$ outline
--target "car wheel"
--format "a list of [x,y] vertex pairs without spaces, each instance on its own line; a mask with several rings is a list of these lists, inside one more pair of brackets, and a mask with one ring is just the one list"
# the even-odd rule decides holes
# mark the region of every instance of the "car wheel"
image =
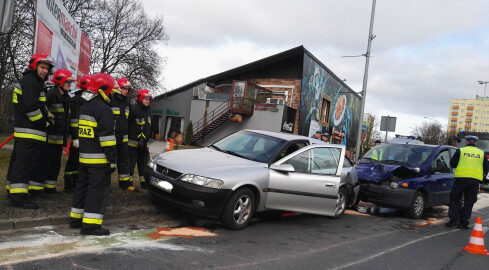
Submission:
[[346,205],[347,201],[348,198],[346,189],[343,187],[341,187],[338,192],[338,197],[336,201],[336,205],[334,214],[334,218],[340,218],[344,213],[346,209]]
[[420,219],[423,214],[425,206],[425,200],[424,196],[421,192],[417,191],[414,195],[410,206],[406,211],[406,215],[410,218],[416,219]]
[[239,230],[244,228],[248,225],[252,218],[255,210],[255,197],[253,191],[248,188],[241,188],[236,191],[231,197],[228,201],[225,206],[221,217],[221,221],[226,228],[233,230]]

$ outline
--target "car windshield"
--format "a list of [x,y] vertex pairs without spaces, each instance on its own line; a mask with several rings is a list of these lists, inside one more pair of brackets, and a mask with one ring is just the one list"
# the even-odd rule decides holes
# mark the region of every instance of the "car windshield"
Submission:
[[362,158],[363,161],[380,162],[388,164],[398,164],[403,165],[418,166],[425,162],[432,152],[433,152],[434,148],[422,145],[415,145],[393,144],[382,144],[374,147],[367,152]]
[[270,160],[284,144],[286,141],[281,139],[257,133],[245,131],[240,131],[222,139],[219,141],[209,146],[210,147],[222,152],[258,162],[269,163]]

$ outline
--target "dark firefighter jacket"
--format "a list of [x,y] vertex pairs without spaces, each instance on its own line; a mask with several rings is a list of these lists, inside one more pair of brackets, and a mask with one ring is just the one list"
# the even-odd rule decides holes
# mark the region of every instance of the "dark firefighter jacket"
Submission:
[[44,81],[37,75],[36,71],[29,71],[20,79],[18,84],[15,86],[12,97],[14,114],[14,135],[16,140],[21,141],[28,141],[42,143],[46,142],[47,134],[46,124],[47,122],[47,109],[45,105],[46,97],[45,98],[46,92]]
[[49,126],[47,130],[48,132],[48,138],[47,142],[50,144],[54,144],[66,146],[68,139],[69,135],[70,117],[70,97],[66,91],[62,95],[57,87],[53,87],[49,89],[46,95],[46,105],[50,113],[54,115],[54,126]]
[[150,107],[145,106],[140,103],[136,103],[132,105],[129,115],[129,140],[128,145],[132,147],[138,147],[139,142],[142,138],[146,142],[148,142],[150,138],[151,132],[151,118]]
[[80,111],[82,107],[86,102],[87,101],[80,96],[84,92],[80,90],[74,93],[76,94],[71,98],[70,107],[71,112],[70,129],[72,140],[77,139],[78,139],[78,134],[79,130],[78,126]]
[[118,94],[112,94],[111,101],[110,105],[115,119],[115,135],[118,143],[128,142],[128,121],[130,110],[130,105],[126,97]]
[[103,99],[101,96],[97,96],[83,105],[80,112],[79,121],[79,162],[85,166],[98,167],[108,166],[111,164],[115,164],[116,158],[116,141],[114,131],[114,120],[112,112],[108,104]]

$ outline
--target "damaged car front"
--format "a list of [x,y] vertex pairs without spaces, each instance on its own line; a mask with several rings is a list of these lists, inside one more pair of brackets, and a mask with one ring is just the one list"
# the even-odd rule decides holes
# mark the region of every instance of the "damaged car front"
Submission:
[[448,146],[401,144],[381,144],[369,150],[358,163],[356,167],[360,184],[360,197],[362,201],[374,203],[378,206],[406,210],[406,216],[413,218],[421,218],[424,208],[447,203],[448,194],[453,184],[453,174],[449,166],[449,160],[451,156]]

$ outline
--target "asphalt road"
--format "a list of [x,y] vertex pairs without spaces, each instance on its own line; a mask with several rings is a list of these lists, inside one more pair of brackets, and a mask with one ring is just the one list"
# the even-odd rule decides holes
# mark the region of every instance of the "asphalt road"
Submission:
[[[158,216],[145,215],[137,216],[122,220],[112,220],[104,224],[113,233],[107,237],[82,237],[77,230],[68,229],[67,225],[41,227],[22,230],[0,231],[0,268],[11,269],[410,269],[488,269],[489,256],[468,253],[460,248],[467,246],[472,230],[445,229],[447,207],[438,207],[419,221],[404,218],[400,212],[363,205],[359,211],[348,211],[340,220],[317,216],[274,213],[260,216],[246,229],[239,231],[229,231],[220,226],[218,222],[193,218],[172,209],[162,209]],[[478,216],[482,218],[485,233],[489,224],[489,194],[480,194],[472,219]],[[486,232],[485,243],[489,240]]]

